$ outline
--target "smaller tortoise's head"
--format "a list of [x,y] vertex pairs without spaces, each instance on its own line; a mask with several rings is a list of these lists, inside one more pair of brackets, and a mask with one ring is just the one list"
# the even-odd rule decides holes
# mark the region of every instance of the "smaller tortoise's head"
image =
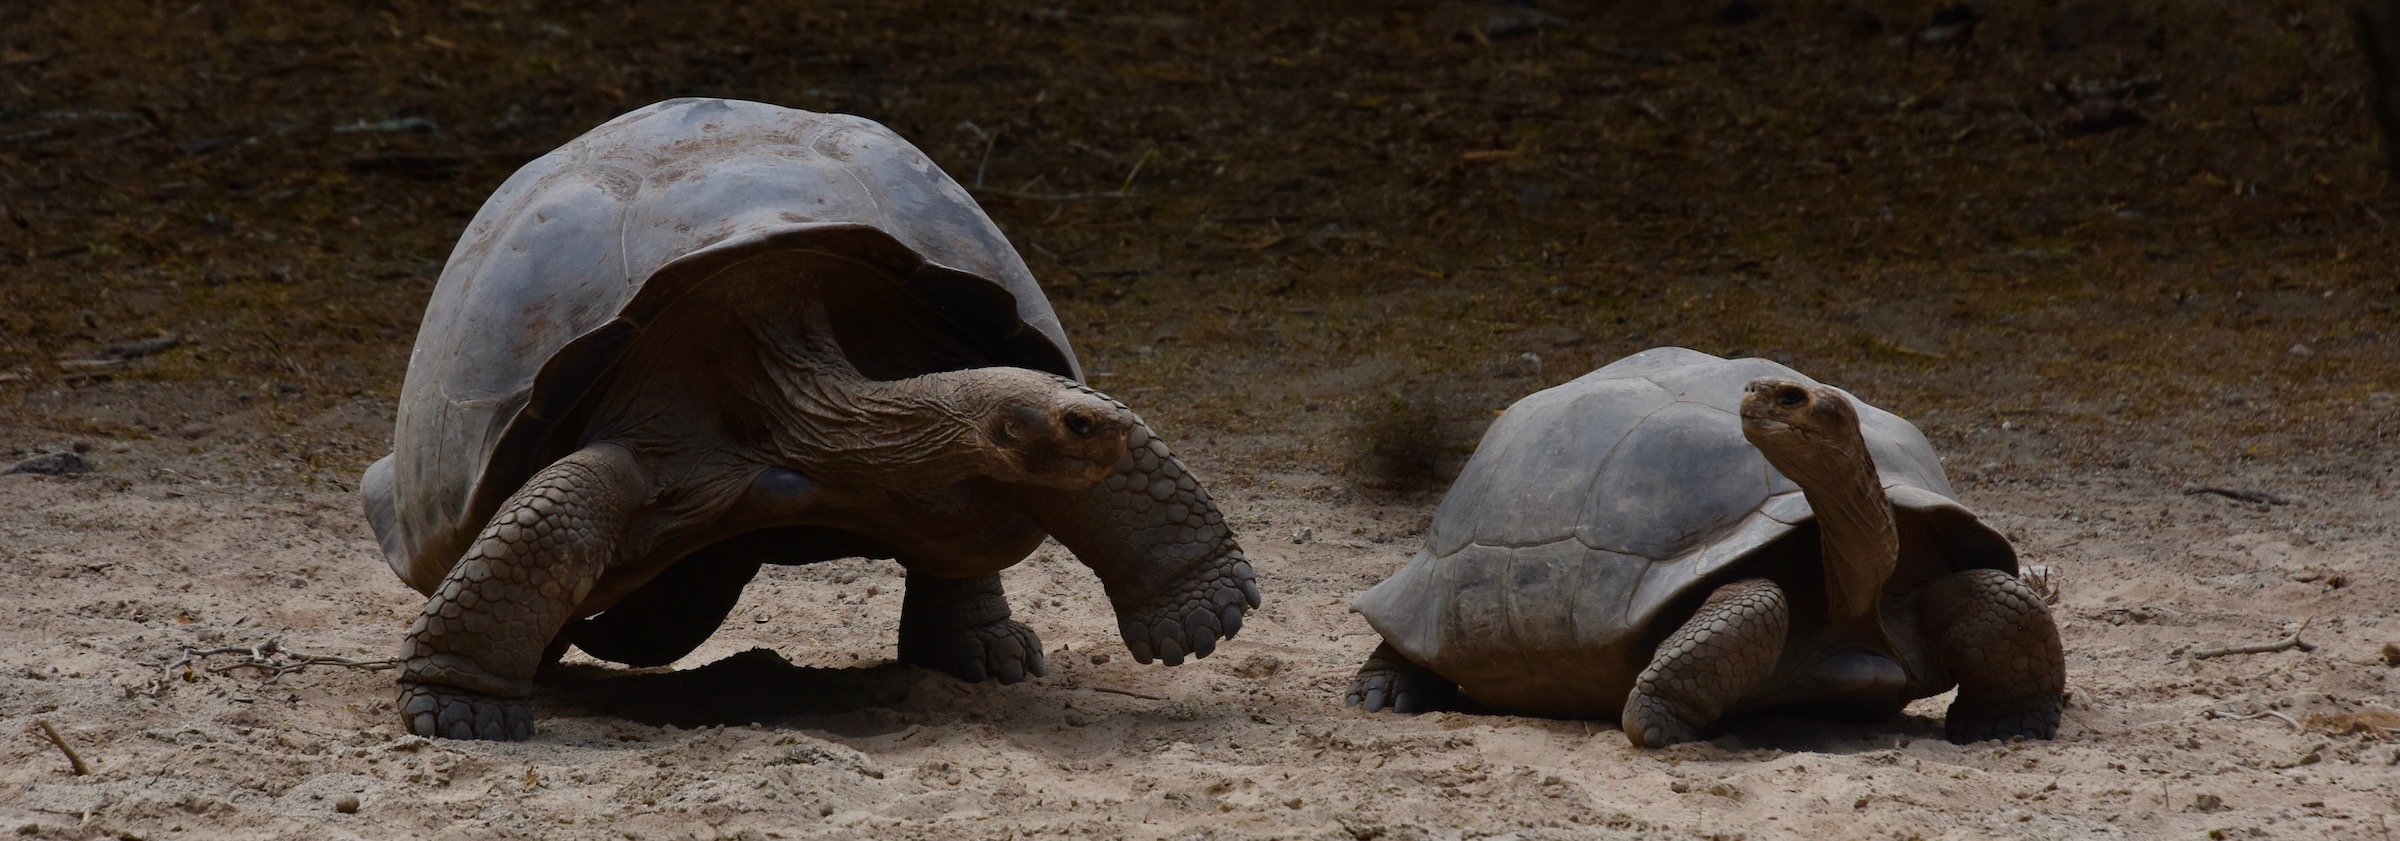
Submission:
[[1077,490],[1097,483],[1114,471],[1127,453],[1129,434],[1141,421],[1127,408],[1070,380],[1024,370],[1023,387],[1008,389],[989,404],[978,425],[999,463],[996,479]]
[[1745,437],[1781,470],[1799,480],[1798,472],[1815,472],[1802,466],[1867,457],[1856,408],[1842,394],[1828,386],[1814,386],[1782,377],[1762,377],[1748,383],[1739,407]]

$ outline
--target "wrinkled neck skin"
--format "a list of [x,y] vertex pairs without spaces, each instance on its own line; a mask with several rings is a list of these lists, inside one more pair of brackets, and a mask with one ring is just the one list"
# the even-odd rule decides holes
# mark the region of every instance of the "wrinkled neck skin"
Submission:
[[1837,628],[1870,633],[1875,640],[1884,638],[1879,607],[1882,589],[1897,565],[1898,537],[1892,508],[1858,429],[1853,426],[1824,437],[1796,432],[1757,444],[1773,465],[1802,489],[1819,524],[1831,623]]
[[818,313],[799,326],[749,324],[765,377],[757,378],[753,406],[762,417],[761,460],[790,466],[826,485],[858,489],[915,489],[942,486],[976,476],[1018,482],[1025,471],[987,434],[1011,397],[1059,389],[1059,377],[1027,369],[996,367],[942,371],[891,381],[868,379],[851,367]]

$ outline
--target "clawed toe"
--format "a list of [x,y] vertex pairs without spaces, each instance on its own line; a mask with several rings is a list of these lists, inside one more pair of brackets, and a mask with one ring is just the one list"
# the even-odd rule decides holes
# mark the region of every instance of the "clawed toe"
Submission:
[[1457,686],[1448,680],[1405,659],[1386,644],[1375,651],[1356,675],[1344,698],[1344,706],[1357,706],[1364,712],[1373,713],[1388,710],[1401,714],[1414,714],[1456,708],[1459,700]]
[[401,681],[398,707],[410,732],[427,737],[500,741],[521,741],[530,739],[534,730],[531,702],[522,698],[506,698],[467,691],[440,685]]
[[1244,613],[1261,602],[1249,564],[1237,557],[1231,563],[1195,572],[1169,586],[1164,593],[1139,609],[1120,610],[1120,635],[1137,662],[1148,663],[1157,660],[1171,666],[1181,664],[1187,655],[1199,659],[1213,653],[1219,640],[1234,638],[1243,626]]
[[1021,682],[1030,676],[1046,676],[1046,666],[1038,636],[1028,626],[1013,620],[1003,620],[969,628],[931,640],[913,641],[902,647],[901,661],[942,672],[968,683],[996,680],[1003,685]]

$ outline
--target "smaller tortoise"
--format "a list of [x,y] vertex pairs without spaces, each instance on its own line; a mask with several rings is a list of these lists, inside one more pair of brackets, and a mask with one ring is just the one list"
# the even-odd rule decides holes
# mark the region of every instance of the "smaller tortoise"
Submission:
[[524,740],[534,729],[528,696],[536,669],[572,645],[606,661],[660,666],[688,654],[720,626],[760,566],[863,556],[895,559],[908,571],[898,624],[898,658],[967,680],[1012,683],[1045,670],[1038,637],[1012,617],[998,574],[1053,535],[1101,578],[1134,659],[1175,664],[1233,637],[1260,597],[1249,565],[1206,491],[1132,411],[1080,384],[1080,367],[1052,309],[1019,256],[963,189],[902,138],[868,120],[728,100],[664,101],[618,117],[522,168],[498,189],[467,228],[434,290],[401,392],[392,451],[361,480],[368,516],[394,571],[428,598],[400,651],[399,712],[409,730],[427,736]]
[[1654,747],[1692,740],[1724,714],[1787,705],[1840,715],[1889,717],[1911,701],[1958,688],[1945,723],[1951,741],[2055,736],[2065,683],[2061,639],[2041,599],[2015,576],[2018,561],[2008,542],[1955,500],[1934,452],[1912,424],[1765,359],[1726,360],[1681,347],[1648,350],[1517,402],[1492,426],[1440,506],[1424,551],[1354,605],[1383,638],[1347,693],[1346,704],[1407,713],[1454,706],[1464,697],[1492,711],[1560,717],[1616,716],[1633,744]]

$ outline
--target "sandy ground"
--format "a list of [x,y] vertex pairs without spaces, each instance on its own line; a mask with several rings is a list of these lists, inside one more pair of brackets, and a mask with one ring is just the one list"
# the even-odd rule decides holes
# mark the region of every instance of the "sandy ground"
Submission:
[[[148,440],[83,440],[99,470],[81,477],[0,476],[0,561],[15,573],[0,654],[0,815],[19,836],[50,838],[1685,838],[2382,838],[2400,804],[2392,731],[2400,723],[2381,647],[2399,637],[2388,575],[2389,469],[2334,450],[2317,459],[2213,472],[2190,464],[2075,468],[2040,426],[1964,428],[1926,417],[1966,497],[2036,561],[2059,570],[2072,702],[2057,742],[1953,746],[1939,739],[1940,698],[1918,703],[1902,721],[1844,725],[1771,715],[1739,719],[1708,743],[1638,752],[1605,723],[1464,715],[1368,716],[1338,706],[1339,691],[1375,639],[1346,604],[1419,547],[1431,496],[1375,498],[1329,474],[1226,469],[1188,445],[1250,549],[1268,599],[1237,640],[1182,668],[1134,665],[1119,647],[1097,583],[1055,545],[1007,573],[1018,613],[1045,637],[1053,674],[1015,686],[973,686],[891,663],[900,574],[891,564],[854,561],[769,571],[711,643],[671,669],[630,671],[576,660],[540,692],[540,735],[527,745],[431,741],[398,731],[388,672],[323,664],[274,677],[234,653],[191,658],[191,650],[276,643],[285,653],[372,660],[388,654],[420,600],[383,567],[341,477],[315,472],[271,430],[377,430],[391,407],[366,398],[311,417],[277,415],[270,401],[207,407],[126,384],[28,398],[35,409],[172,430]],[[2295,629],[2315,648],[2193,661],[2192,648],[2277,640]],[[2273,491],[2282,506],[2184,492],[2194,474],[2219,487]],[[49,722],[91,769],[78,777],[36,724]]]
[[[1939,4],[1917,0],[1276,2],[1272,0],[835,0],[746,4],[58,0],[6,6],[0,26],[0,466],[82,445],[95,471],[0,477],[0,834],[32,838],[1721,838],[2387,838],[2400,822],[2392,537],[2400,412],[2399,194],[2381,155],[2347,0],[2229,3],[2128,0]],[[1014,604],[1050,647],[1051,675],[1014,686],[973,686],[892,665],[900,573],[854,561],[768,572],[713,641],[673,669],[633,671],[576,660],[539,690],[539,736],[528,744],[462,744],[400,735],[390,671],[326,663],[280,673],[243,664],[388,657],[420,603],[373,549],[353,485],[383,451],[417,315],[464,221],[515,165],[630,107],[683,94],[731,96],[874,117],[910,138],[976,193],[1042,280],[1095,383],[1143,413],[1208,481],[1251,554],[1267,603],[1215,656],[1172,669],[1131,663],[1094,580],[1055,546],[1008,573]],[[1375,638],[1346,605],[1417,551],[1442,487],[1495,409],[1621,355],[1664,343],[1781,360],[1920,423],[1964,498],[2058,578],[2072,700],[2058,741],[1947,745],[1931,698],[1892,723],[1749,716],[1703,744],[1636,752],[1605,722],[1349,712],[1338,697]],[[2311,648],[2193,660],[2193,650],[2282,639],[2301,627]],[[180,344],[127,362],[107,350],[165,334]],[[78,776],[44,723],[89,766]]]

